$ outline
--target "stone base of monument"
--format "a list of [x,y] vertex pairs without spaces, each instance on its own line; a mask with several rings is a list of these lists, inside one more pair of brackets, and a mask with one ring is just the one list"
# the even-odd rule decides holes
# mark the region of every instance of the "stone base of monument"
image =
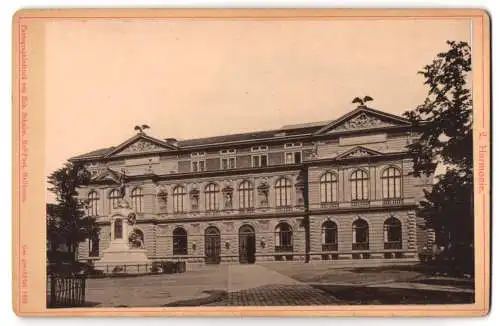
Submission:
[[146,249],[128,248],[120,246],[111,246],[103,251],[103,255],[101,259],[95,262],[95,269],[100,270],[107,274],[119,273],[122,274],[147,273],[151,272],[152,265],[152,261],[146,257]]

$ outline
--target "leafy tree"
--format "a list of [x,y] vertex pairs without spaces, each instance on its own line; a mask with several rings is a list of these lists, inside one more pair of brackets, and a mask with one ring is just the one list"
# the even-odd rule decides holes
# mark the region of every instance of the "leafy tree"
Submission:
[[74,261],[78,243],[85,240],[94,232],[96,227],[95,218],[90,217],[85,214],[86,201],[79,200],[77,190],[79,187],[87,185],[90,180],[90,174],[81,164],[68,162],[61,168],[55,171],[48,176],[48,181],[51,186],[47,189],[56,195],[56,204],[47,204],[47,236],[52,244],[52,249],[56,249],[54,246],[60,243],[65,243],[68,247],[68,251],[71,253]]
[[471,92],[467,84],[467,78],[471,68],[471,47],[465,42],[446,41],[449,47],[448,51],[439,53],[432,63],[425,66],[419,73],[425,77],[425,84],[429,89],[427,97],[422,105],[411,111],[405,112],[405,116],[412,121],[421,133],[418,139],[408,146],[414,165],[413,175],[418,176],[424,175],[429,176],[434,175],[438,166],[444,167],[444,173],[436,176],[436,181],[430,190],[424,190],[425,200],[420,203],[418,214],[424,218],[427,226],[435,230],[437,244],[449,248],[454,247],[453,251],[466,248],[472,248],[474,224],[473,205],[472,103]]

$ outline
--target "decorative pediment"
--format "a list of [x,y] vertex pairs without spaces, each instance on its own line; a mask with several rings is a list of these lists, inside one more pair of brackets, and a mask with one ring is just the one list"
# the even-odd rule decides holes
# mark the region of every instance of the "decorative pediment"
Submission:
[[173,150],[177,149],[176,147],[163,141],[154,138],[141,133],[140,133],[126,141],[120,145],[115,148],[110,152],[106,155],[107,157],[119,155],[127,155],[145,153],[150,153],[157,152],[165,150]]
[[409,121],[403,118],[365,107],[358,107],[357,109],[330,123],[316,132],[316,134],[341,132],[355,130],[361,130],[401,126],[409,126],[411,125]]
[[109,168],[108,168],[101,170],[94,178],[93,176],[93,181],[100,182],[108,182],[119,183],[120,178],[119,174],[115,171]]
[[371,116],[363,112],[337,126],[329,130],[329,132],[352,130],[366,129],[384,127],[393,126],[393,125],[374,116]]
[[343,153],[336,157],[336,159],[348,159],[355,158],[368,157],[375,156],[383,154],[381,153],[361,146],[357,146],[357,147],[351,149]]

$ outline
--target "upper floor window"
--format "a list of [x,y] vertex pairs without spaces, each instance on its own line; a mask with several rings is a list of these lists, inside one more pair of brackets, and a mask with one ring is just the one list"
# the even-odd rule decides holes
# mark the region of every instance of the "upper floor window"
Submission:
[[203,152],[194,152],[196,153],[191,153],[191,171],[194,172],[201,172],[205,171],[206,167],[205,160],[205,153]]
[[110,210],[118,208],[118,203],[121,198],[119,191],[116,188],[109,193],[109,196]]
[[220,153],[222,157],[220,159],[220,168],[224,170],[228,169],[232,169],[236,168],[236,150],[234,149],[229,149],[225,150],[221,150]]
[[400,170],[394,167],[389,167],[383,171],[382,176],[382,193],[384,199],[401,198],[401,175]]
[[264,146],[266,145],[262,146],[255,146],[251,147],[251,152],[267,151],[268,150],[268,146]]
[[183,186],[176,186],[173,191],[172,196],[173,194],[173,209],[174,213],[180,213],[184,212],[184,207],[186,194],[185,189]]
[[239,196],[239,208],[242,209],[249,208],[253,207],[253,188],[251,184],[248,180],[244,180],[246,181],[241,182],[238,188]]
[[218,203],[217,199],[219,191],[219,189],[218,185],[214,183],[209,183],[205,188],[205,206],[207,211],[214,211],[218,209]]
[[232,169],[236,168],[236,157],[224,157],[220,159],[221,167],[221,169],[225,170],[228,169]]
[[292,185],[290,181],[286,178],[281,178],[276,182],[275,186],[276,196],[276,206],[280,207],[285,206],[290,206],[291,204],[291,195]]
[[166,213],[167,211],[168,196],[166,192],[164,191],[162,191],[157,194],[158,206],[160,214],[161,213]]
[[321,176],[320,181],[320,203],[333,203],[338,201],[337,196],[337,178],[335,174],[330,172],[327,172]]
[[96,191],[91,191],[88,195],[88,205],[87,212],[88,216],[98,216],[99,214],[99,208],[98,210],[99,202],[99,197]]
[[355,201],[358,200],[368,200],[368,175],[365,171],[361,170],[357,170],[352,173],[350,178],[351,184],[351,200]]
[[284,146],[284,148],[294,148],[301,147],[302,145],[302,143],[298,142],[296,143],[286,143]]
[[133,189],[130,196],[131,198],[132,206],[135,210],[137,212],[142,212],[142,200],[143,196],[142,189],[140,188],[137,188]]
[[202,160],[198,160],[192,161],[192,172],[201,172],[205,171],[205,161],[204,159]]
[[285,155],[285,164],[296,164],[301,163],[302,159],[302,152],[300,151],[294,151],[292,152],[286,152]]
[[268,159],[267,154],[261,154],[257,155],[252,155],[252,167],[266,167]]

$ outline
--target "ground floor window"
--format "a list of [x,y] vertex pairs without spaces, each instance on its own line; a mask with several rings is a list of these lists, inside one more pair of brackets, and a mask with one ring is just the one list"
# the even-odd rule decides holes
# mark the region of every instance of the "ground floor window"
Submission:
[[275,232],[275,252],[289,252],[293,251],[293,231],[290,225],[286,222],[282,222],[277,225]]
[[181,227],[177,227],[173,232],[173,255],[187,255],[188,253],[188,244],[187,233],[185,229]]
[[368,223],[362,219],[358,219],[352,223],[352,233],[353,237],[352,250],[369,250],[369,228]]
[[325,251],[337,251],[338,249],[338,245],[337,240],[338,236],[337,225],[335,222],[331,221],[327,221],[321,226],[322,250]]
[[396,218],[392,217],[385,220],[384,225],[384,249],[402,249],[402,231],[401,222]]

